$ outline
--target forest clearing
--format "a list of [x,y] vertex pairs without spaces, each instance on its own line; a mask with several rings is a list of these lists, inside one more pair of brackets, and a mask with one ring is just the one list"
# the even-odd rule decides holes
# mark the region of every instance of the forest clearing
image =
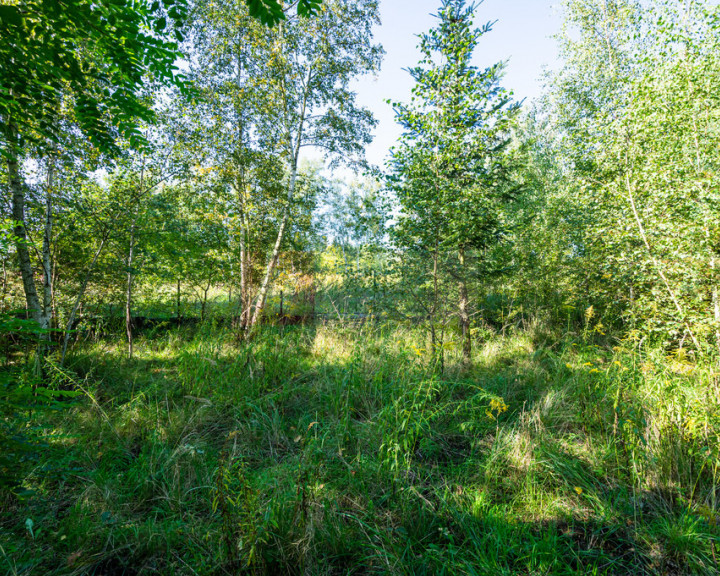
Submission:
[[[554,40],[557,52],[537,97],[525,101],[503,85],[513,61],[484,60],[501,13],[550,9],[550,3],[437,0],[429,27],[413,30],[417,61],[403,62],[407,96],[397,100],[381,66],[405,50],[395,16],[415,26],[415,16],[394,0],[0,0],[0,572],[15,576],[236,575],[244,574],[717,575],[720,548],[720,9],[714,0],[562,0]],[[367,160],[375,137],[386,138],[398,130],[380,166]],[[368,107],[366,89],[382,96],[386,109]]]

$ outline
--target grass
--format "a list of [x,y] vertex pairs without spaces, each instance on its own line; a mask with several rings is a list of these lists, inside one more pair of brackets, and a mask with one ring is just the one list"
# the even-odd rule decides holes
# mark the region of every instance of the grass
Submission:
[[80,390],[82,395],[58,403],[61,409],[17,413],[11,423],[43,444],[14,470],[23,497],[5,493],[0,505],[0,566],[10,574],[36,575],[195,574],[717,574],[720,404],[716,372],[682,358],[591,345],[578,338],[551,339],[537,327],[493,337],[476,350],[472,369],[463,368],[453,342],[448,343],[445,374],[436,374],[421,331],[399,325],[330,326],[267,328],[252,342],[237,345],[230,334],[208,324],[193,333],[183,329],[163,332],[138,342],[136,359],[126,360],[122,344],[111,340],[85,345],[73,354],[66,373],[55,372],[56,386]]

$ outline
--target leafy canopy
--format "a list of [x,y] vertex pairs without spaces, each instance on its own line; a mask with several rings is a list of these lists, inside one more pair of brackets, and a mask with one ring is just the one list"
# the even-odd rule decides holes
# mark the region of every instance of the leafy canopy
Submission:
[[153,112],[141,93],[149,78],[165,83],[181,81],[175,63],[179,56],[178,44],[183,38],[181,29],[187,11],[185,0],[19,0],[15,3],[0,5],[0,120],[0,150],[5,154],[7,145],[42,144],[48,140],[57,141],[60,136],[57,118],[63,105],[72,109],[76,124],[94,146],[104,151],[114,150],[118,135],[128,139],[131,145],[142,143],[137,120],[150,120]]
[[[250,16],[257,18],[264,24],[272,26],[286,19],[285,9],[282,2],[275,0],[246,0],[249,10]],[[309,16],[317,14],[323,1],[321,0],[296,0],[298,15],[305,16]]]

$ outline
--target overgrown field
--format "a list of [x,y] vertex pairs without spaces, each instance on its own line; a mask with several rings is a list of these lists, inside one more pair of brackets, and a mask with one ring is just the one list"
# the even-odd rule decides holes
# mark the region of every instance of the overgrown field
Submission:
[[368,323],[363,326],[267,327],[253,342],[236,345],[231,334],[208,323],[193,332],[175,329],[137,342],[135,359],[129,361],[119,340],[95,343],[76,350],[65,370],[54,369],[50,377],[56,389],[79,392],[34,409],[3,415],[7,435],[37,444],[13,443],[4,456],[17,464],[3,471],[6,484],[17,483],[1,500],[0,573],[40,575],[199,574],[717,574],[720,401],[718,374],[679,355],[668,357],[637,349],[632,342],[600,346],[576,336],[552,337],[536,327],[489,339],[476,350],[473,367],[464,370],[450,341],[443,375],[434,370],[420,329]]

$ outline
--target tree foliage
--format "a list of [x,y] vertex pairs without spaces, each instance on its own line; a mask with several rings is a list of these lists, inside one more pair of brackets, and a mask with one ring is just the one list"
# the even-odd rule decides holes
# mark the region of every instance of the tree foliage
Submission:
[[466,258],[471,250],[483,250],[498,241],[505,231],[504,207],[516,192],[508,148],[511,141],[511,126],[518,110],[509,93],[499,85],[504,64],[498,63],[483,70],[472,65],[471,58],[481,36],[491,31],[490,23],[479,29],[472,27],[475,7],[462,0],[444,0],[438,15],[439,25],[421,37],[420,47],[423,57],[419,65],[409,71],[416,82],[410,104],[395,104],[396,118],[404,129],[402,140],[393,152],[389,182],[398,195],[399,215],[394,234],[400,245],[432,255],[436,278],[438,258],[449,250],[458,255],[455,276],[460,284],[460,320],[466,335],[466,351],[470,345]]

